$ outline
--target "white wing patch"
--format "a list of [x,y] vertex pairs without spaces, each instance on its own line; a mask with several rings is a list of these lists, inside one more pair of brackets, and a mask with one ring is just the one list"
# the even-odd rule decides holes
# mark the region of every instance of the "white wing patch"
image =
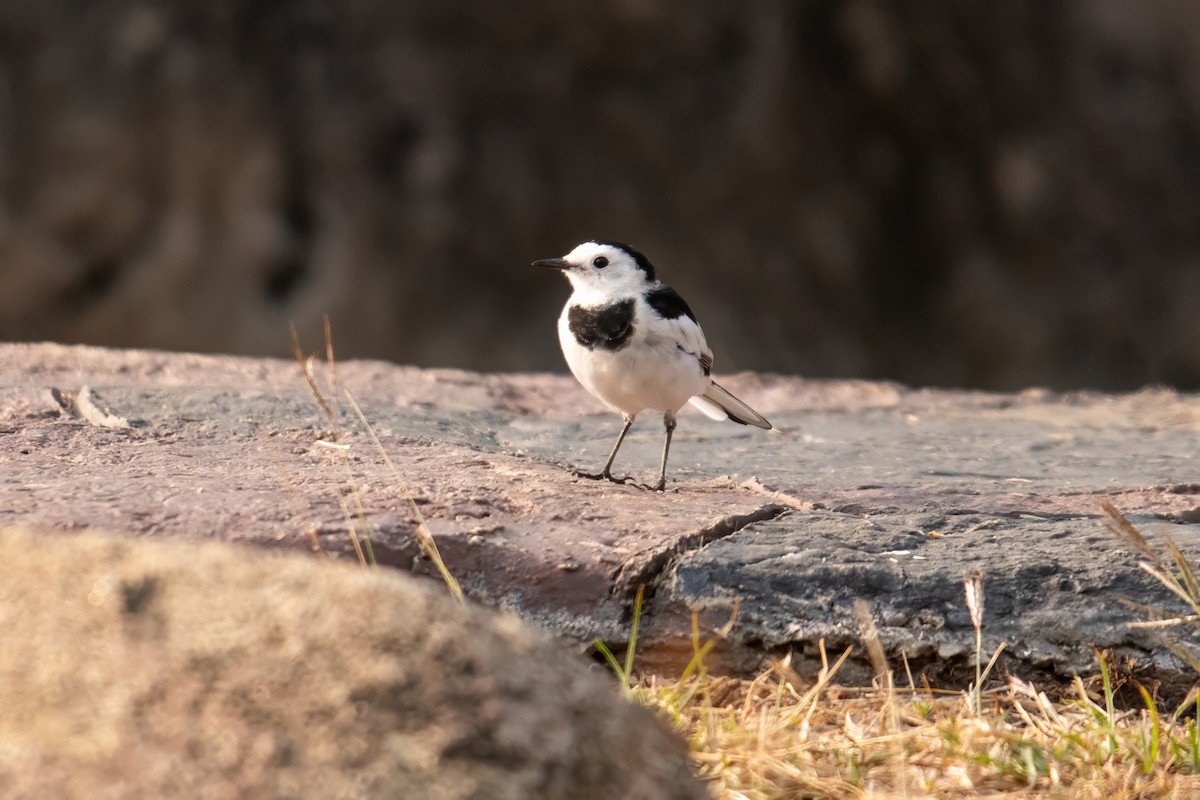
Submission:
[[713,356],[711,351],[708,347],[703,333],[699,325],[689,317],[682,316],[672,320],[663,320],[662,324],[670,330],[670,334],[675,341],[677,348],[696,358],[703,372],[707,377],[711,372],[713,361]]
[[703,333],[687,303],[672,289],[664,284],[658,283],[642,297],[653,320],[653,333],[659,337],[673,341],[678,349],[696,358],[705,377],[710,374],[713,362],[712,352],[708,347]]

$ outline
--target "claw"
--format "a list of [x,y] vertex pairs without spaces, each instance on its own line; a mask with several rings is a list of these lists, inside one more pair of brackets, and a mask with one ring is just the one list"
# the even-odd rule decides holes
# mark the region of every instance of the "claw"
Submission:
[[592,480],[606,480],[618,484],[624,485],[633,482],[629,476],[621,477],[615,477],[608,472],[596,473],[589,473],[578,470],[572,470],[571,474],[576,477]]

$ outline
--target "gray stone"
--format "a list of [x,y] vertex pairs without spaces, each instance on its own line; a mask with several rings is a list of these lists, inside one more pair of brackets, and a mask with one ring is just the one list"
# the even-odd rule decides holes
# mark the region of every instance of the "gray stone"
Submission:
[[[1139,617],[1119,602],[1122,597],[1173,609],[1179,603],[1139,568],[1133,555],[1092,515],[1065,519],[1021,518],[974,513],[953,514],[931,527],[910,513],[793,512],[769,524],[757,524],[680,560],[663,582],[655,604],[705,609],[707,618],[717,621],[731,612],[733,597],[740,601],[738,641],[773,650],[794,649],[803,670],[817,667],[817,641],[823,639],[832,653],[860,640],[851,605],[859,598],[868,601],[887,651],[905,655],[914,673],[924,672],[936,683],[951,683],[974,663],[974,636],[962,582],[977,568],[984,573],[983,660],[1003,642],[1006,655],[1000,663],[1026,678],[1090,673],[1096,671],[1095,649],[1112,650],[1135,660],[1144,673],[1171,679],[1180,664],[1147,633],[1128,629],[1125,623]],[[1200,537],[1191,525],[1171,531],[1193,556],[1200,552]]]
[[[985,650],[1006,642],[1005,668],[1058,678],[1093,668],[1092,648],[1106,647],[1144,676],[1177,683],[1190,677],[1172,655],[1128,622],[1142,617],[1119,600],[1179,608],[1103,525],[1098,502],[1108,498],[1154,539],[1167,530],[1193,559],[1198,557],[1200,398],[1159,389],[1124,395],[915,391],[885,383],[809,381],[775,376],[723,375],[722,382],[788,432],[771,434],[686,413],[680,420],[666,494],[573,478],[567,467],[596,468],[604,459],[620,424],[566,376],[488,375],[350,361],[338,366],[339,383],[356,395],[403,479],[399,484],[342,401],[345,451],[323,446],[327,427],[293,362],[40,345],[0,347],[0,520],[56,528],[103,527],[148,536],[222,539],[353,556],[338,486],[355,485],[379,563],[432,575],[415,542],[413,502],[428,522],[448,565],[472,597],[519,613],[586,645],[597,637],[619,645],[628,635],[631,598],[642,583],[651,590],[640,653],[643,665],[673,670],[690,658],[690,612],[700,610],[706,630],[721,626],[738,602],[740,619],[713,657],[713,668],[752,671],[764,656],[794,649],[804,663],[822,637],[830,648],[856,640],[849,604],[858,596],[872,604],[886,649],[937,679],[972,673],[974,637],[962,598],[963,574],[977,566],[986,573]],[[661,424],[650,415],[636,424],[615,468],[643,477],[654,474],[661,446]],[[64,413],[48,389],[65,394],[91,386],[99,412],[129,421],[130,428],[105,428]]]

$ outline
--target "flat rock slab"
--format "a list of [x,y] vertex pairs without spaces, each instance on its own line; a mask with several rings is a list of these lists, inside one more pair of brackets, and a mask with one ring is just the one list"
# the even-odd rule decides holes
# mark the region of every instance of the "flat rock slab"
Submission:
[[[915,391],[891,384],[740,375],[721,381],[786,432],[775,435],[686,413],[677,430],[667,493],[574,478],[568,468],[598,469],[619,425],[567,376],[489,375],[349,361],[337,365],[337,387],[353,392],[398,474],[394,474],[344,398],[338,406],[339,445],[294,362],[44,345],[0,345],[0,522],[56,529],[107,528],[137,535],[244,541],[354,558],[350,519],[369,527],[373,554],[380,563],[429,574],[413,533],[419,516],[427,519],[448,567],[474,598],[506,607],[583,642],[627,638],[632,596],[640,583],[648,587],[646,663],[687,660],[692,610],[717,628],[738,608],[738,621],[719,652],[731,669],[751,669],[764,653],[793,650],[801,667],[815,663],[818,640],[833,648],[857,640],[852,601],[868,600],[885,646],[931,673],[960,670],[974,658],[974,635],[963,599],[962,578],[975,567],[985,572],[985,650],[1004,642],[1009,663],[1059,676],[1094,669],[1093,647],[1106,647],[1166,679],[1181,675],[1175,658],[1127,621],[1140,618],[1117,598],[1177,609],[1100,519],[1099,500],[1108,498],[1152,538],[1163,528],[1192,556],[1200,556],[1200,398],[1159,390],[1126,395]],[[653,477],[661,446],[661,424],[650,414],[633,429],[616,465],[643,480]],[[67,413],[72,396],[91,400],[91,413]],[[332,399],[332,373],[320,364],[315,372]]]

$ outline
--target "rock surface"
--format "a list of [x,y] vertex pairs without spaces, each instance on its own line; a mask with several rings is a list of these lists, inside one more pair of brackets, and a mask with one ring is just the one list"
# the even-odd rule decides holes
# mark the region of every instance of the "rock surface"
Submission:
[[[672,669],[689,656],[690,611],[700,610],[705,628],[720,627],[738,605],[738,622],[714,658],[731,670],[752,670],[763,655],[793,649],[804,667],[823,637],[831,651],[858,638],[850,610],[854,598],[869,600],[886,647],[935,679],[957,677],[973,657],[974,637],[963,598],[962,578],[977,566],[986,573],[985,651],[1006,642],[1006,667],[1063,678],[1094,667],[1093,647],[1110,648],[1144,674],[1171,682],[1186,677],[1172,656],[1127,622],[1138,618],[1118,598],[1174,608],[1171,597],[1136,566],[1137,559],[1104,528],[1097,504],[1107,497],[1153,538],[1164,527],[1192,557],[1200,557],[1200,398],[1157,389],[1126,395],[914,391],[890,384],[740,375],[721,381],[787,432],[770,434],[685,413],[680,421],[666,494],[573,478],[567,467],[597,468],[619,426],[567,376],[487,375],[352,361],[337,365],[338,383],[356,396],[403,481],[397,481],[343,400],[344,450],[320,442],[325,426],[295,362],[42,345],[7,345],[0,355],[0,521],[66,529],[100,527],[142,535],[252,542],[353,557],[343,500],[370,525],[374,554],[381,563],[430,573],[413,536],[418,511],[427,519],[447,564],[473,598],[502,606],[585,643],[597,637],[619,644],[627,635],[632,594],[640,583],[650,587],[642,658]],[[648,477],[656,469],[662,431],[649,417],[636,424],[615,467]],[[128,420],[129,427],[107,427],[64,414],[49,389],[64,397],[87,386],[102,419]]]
[[310,559],[218,545],[137,540],[128,537],[40,535],[9,529],[0,534],[0,794],[7,798],[410,798],[414,800],[626,798],[696,800],[709,796],[689,772],[685,745],[648,711],[621,700],[610,681],[513,616],[458,605],[437,587],[387,571],[369,572]]

